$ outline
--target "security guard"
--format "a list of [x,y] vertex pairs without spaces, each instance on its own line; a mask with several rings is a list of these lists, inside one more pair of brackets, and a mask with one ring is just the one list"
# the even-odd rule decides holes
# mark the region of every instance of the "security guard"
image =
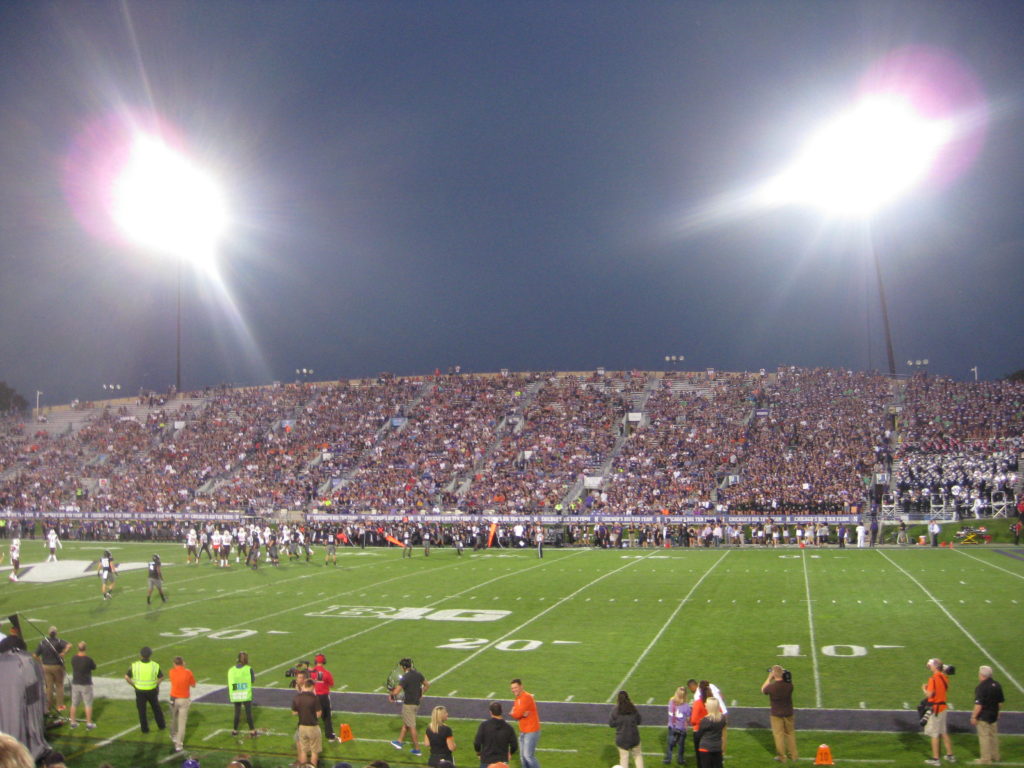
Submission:
[[229,698],[234,706],[234,717],[232,735],[237,737],[241,710],[244,705],[250,736],[255,737],[257,733],[254,724],[252,712],[252,702],[255,673],[249,665],[247,652],[239,652],[236,664],[228,669],[228,686]]
[[152,650],[147,646],[140,650],[140,659],[133,663],[125,676],[126,681],[134,687],[140,726],[142,733],[149,733],[149,728],[146,708],[147,702],[152,709],[155,722],[160,730],[165,730],[165,719],[158,700],[159,685],[164,676],[159,665],[151,660]]

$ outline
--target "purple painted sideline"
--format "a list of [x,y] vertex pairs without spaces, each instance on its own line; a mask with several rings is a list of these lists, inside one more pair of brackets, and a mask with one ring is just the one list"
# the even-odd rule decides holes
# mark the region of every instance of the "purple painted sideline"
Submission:
[[[921,733],[916,710],[805,709],[797,709],[796,726],[802,730],[901,732]],[[542,722],[576,724],[606,725],[613,705],[579,702],[538,702]],[[389,701],[384,693],[331,693],[333,712],[400,715],[399,706]],[[482,720],[489,716],[488,707],[491,700],[426,696],[423,700],[420,711],[426,717],[434,706],[444,705],[452,718]],[[728,719],[731,726],[741,728],[770,728],[768,708],[730,707]],[[294,691],[290,689],[258,688],[254,692],[254,705],[290,709]],[[1002,712],[999,721],[999,729],[1001,734],[1024,734],[1024,712]],[[644,725],[665,725],[666,710],[664,705],[640,705]],[[950,711],[949,728],[952,733],[975,732],[969,723],[969,711]],[[195,699],[201,703],[228,703],[227,689],[222,688]],[[510,701],[499,699],[508,712],[511,707]]]

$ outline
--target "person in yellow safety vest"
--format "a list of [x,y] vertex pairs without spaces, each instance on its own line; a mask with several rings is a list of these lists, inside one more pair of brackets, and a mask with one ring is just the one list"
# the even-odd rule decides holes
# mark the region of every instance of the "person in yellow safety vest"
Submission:
[[161,730],[165,730],[165,719],[158,699],[159,685],[164,676],[158,664],[151,660],[152,650],[147,646],[140,649],[140,660],[134,661],[125,676],[126,681],[134,687],[140,726],[142,733],[149,733],[149,727],[147,713],[147,704],[151,707],[157,727]]
[[235,665],[228,669],[228,686],[229,698],[234,706],[234,717],[232,735],[237,737],[241,711],[244,707],[251,738],[258,734],[253,722],[252,705],[252,699],[255,680],[255,673],[249,665],[247,652],[240,652]]

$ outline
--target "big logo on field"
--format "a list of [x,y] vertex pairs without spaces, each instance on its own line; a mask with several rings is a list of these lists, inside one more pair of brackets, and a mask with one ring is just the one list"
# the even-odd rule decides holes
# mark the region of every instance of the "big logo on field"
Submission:
[[[62,560],[57,562],[45,562],[22,566],[19,573],[19,582],[49,583],[97,575],[98,560]],[[117,568],[119,573],[132,570],[145,569],[148,563],[142,562],[134,563],[117,563]],[[0,570],[7,571],[12,570],[9,566]]]
[[417,620],[475,622],[492,622],[508,616],[511,612],[504,610],[474,609],[441,609],[408,607],[331,605],[321,611],[306,613],[310,617],[383,619],[388,620]]

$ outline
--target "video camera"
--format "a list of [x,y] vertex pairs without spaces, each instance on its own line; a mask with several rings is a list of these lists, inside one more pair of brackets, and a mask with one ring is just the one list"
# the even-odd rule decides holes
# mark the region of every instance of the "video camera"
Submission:
[[[787,669],[782,669],[782,681],[788,683],[792,683],[792,675],[791,671]],[[768,673],[772,673],[773,669],[771,666],[767,670]]]
[[311,665],[309,661],[299,661],[292,667],[285,671],[285,676],[291,679],[289,684],[293,689],[295,686],[295,677],[298,672],[307,673]]

